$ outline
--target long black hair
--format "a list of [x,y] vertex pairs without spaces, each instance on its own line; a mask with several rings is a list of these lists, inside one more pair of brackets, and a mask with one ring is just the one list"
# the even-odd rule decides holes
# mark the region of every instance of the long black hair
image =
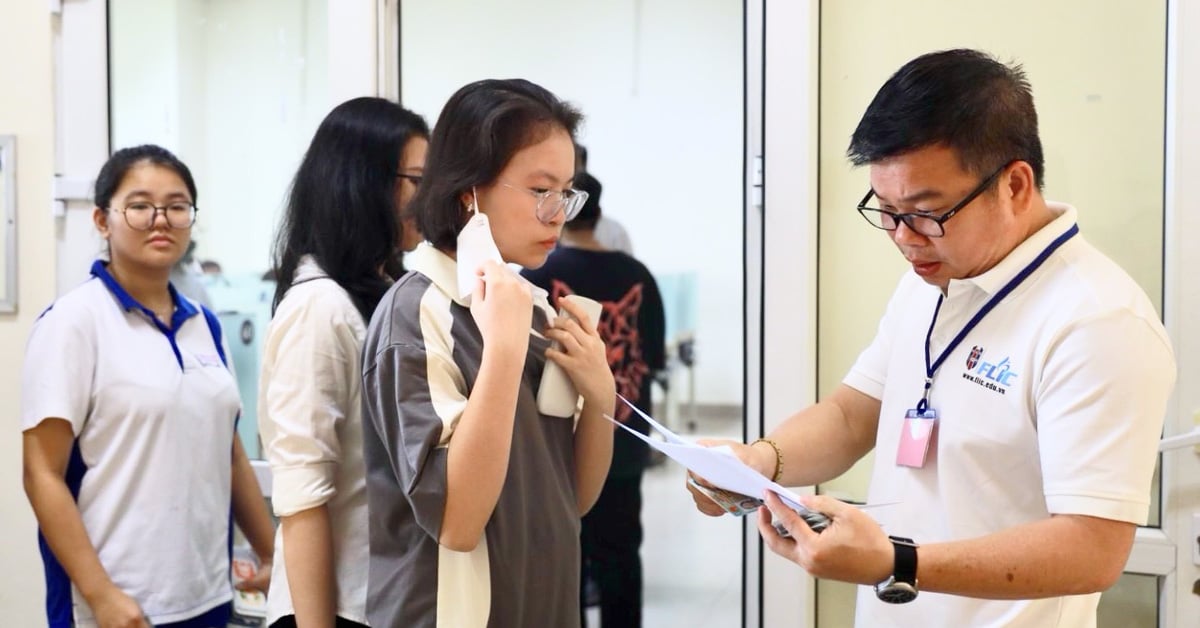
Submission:
[[415,137],[428,138],[430,129],[420,116],[386,99],[362,96],[345,102],[334,108],[320,124],[290,186],[285,212],[277,233],[273,260],[277,283],[272,309],[277,308],[293,281],[302,255],[311,255],[327,275],[346,290],[364,319],[368,321],[380,299],[389,286],[399,267],[395,250],[401,234],[394,193],[401,152],[409,140]]
[[422,183],[411,203],[410,210],[427,241],[442,250],[455,250],[458,235],[468,218],[460,196],[474,187],[492,183],[516,152],[542,140],[556,129],[565,130],[573,139],[582,117],[579,111],[544,88],[524,79],[490,80],[476,81],[459,89],[448,101],[438,118],[427,156]]

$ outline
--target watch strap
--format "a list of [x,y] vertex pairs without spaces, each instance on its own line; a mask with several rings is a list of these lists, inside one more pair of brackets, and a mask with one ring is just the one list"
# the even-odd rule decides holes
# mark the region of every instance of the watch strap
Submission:
[[894,577],[896,581],[915,586],[917,578],[917,545],[909,538],[889,536],[894,548]]

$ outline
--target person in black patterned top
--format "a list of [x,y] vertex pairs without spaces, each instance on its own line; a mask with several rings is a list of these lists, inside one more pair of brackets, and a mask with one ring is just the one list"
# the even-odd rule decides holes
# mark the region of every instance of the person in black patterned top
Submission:
[[[599,181],[586,172],[576,175],[575,186],[589,194],[581,212],[567,224],[560,245],[541,268],[522,271],[527,279],[550,292],[552,300],[567,294],[577,294],[599,301],[603,307],[599,327],[619,393],[649,415],[651,408],[651,386],[655,372],[665,367],[665,316],[661,296],[652,274],[641,262],[622,252],[606,249],[595,237],[596,224],[601,215]],[[614,435],[613,463],[597,505],[583,518],[581,542],[584,564],[600,590],[601,625],[605,628],[635,628],[641,625],[642,573],[639,551],[643,536],[640,519],[641,503],[641,479],[649,457],[648,445],[620,429]],[[629,408],[620,403],[615,418],[645,435],[649,429],[647,423]]]

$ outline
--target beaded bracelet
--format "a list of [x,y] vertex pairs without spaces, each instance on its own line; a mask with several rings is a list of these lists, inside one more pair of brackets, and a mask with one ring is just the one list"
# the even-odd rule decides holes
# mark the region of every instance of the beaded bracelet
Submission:
[[782,476],[783,464],[783,458],[781,450],[776,442],[773,440],[765,438],[759,438],[750,445],[752,446],[760,442],[764,442],[771,446],[775,453],[776,457],[776,462],[774,472],[771,480],[776,483]]

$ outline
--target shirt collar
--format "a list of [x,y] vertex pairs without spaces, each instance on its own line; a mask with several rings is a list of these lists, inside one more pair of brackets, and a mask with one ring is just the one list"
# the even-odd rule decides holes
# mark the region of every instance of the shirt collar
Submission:
[[[467,303],[459,297],[457,274],[457,265],[455,260],[428,242],[421,242],[416,249],[406,255],[404,260],[408,268],[429,277],[436,287],[449,297],[456,303],[464,307],[468,307]],[[549,292],[533,284],[518,274],[517,276],[533,290],[535,304],[548,301]]]
[[1077,212],[1074,207],[1063,203],[1047,202],[1047,207],[1058,216],[1019,244],[1003,259],[989,270],[977,276],[960,280],[952,279],[948,286],[947,294],[954,292],[956,284],[960,285],[965,284],[972,285],[990,295],[1000,290],[1023,269],[1042,253],[1052,242],[1069,230],[1077,223]]
[[300,283],[328,277],[327,273],[324,271],[314,257],[306,254],[301,257],[295,271],[292,283],[293,285]]
[[[158,323],[157,315],[133,298],[117,281],[108,270],[108,264],[102,260],[96,259],[91,267],[90,274],[100,280],[126,311],[138,310],[144,313],[149,319]],[[182,297],[173,285],[168,282],[168,290],[174,306],[174,312],[172,316],[171,329],[177,329],[189,318],[199,313],[198,309],[188,300]]]

